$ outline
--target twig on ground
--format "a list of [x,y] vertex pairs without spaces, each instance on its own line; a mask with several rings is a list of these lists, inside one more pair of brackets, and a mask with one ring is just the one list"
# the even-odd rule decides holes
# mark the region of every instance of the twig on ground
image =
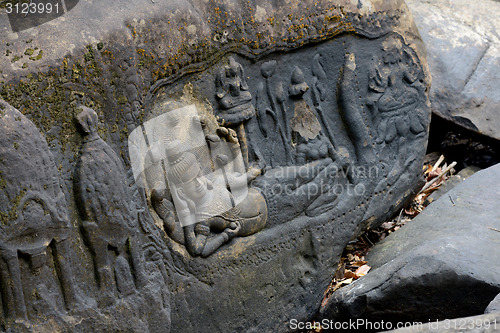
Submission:
[[441,155],[438,160],[434,165],[431,170],[431,172],[434,172],[441,164],[444,160],[444,155]]
[[450,196],[452,195],[448,195],[450,200],[451,201],[453,206],[455,206],[455,203],[452,197]]
[[453,162],[448,166],[436,177],[429,182],[425,184],[425,186],[420,190],[419,194],[425,191],[437,181],[454,167],[457,163],[458,162]]
[[404,212],[404,208],[402,208],[399,214],[398,219],[396,224],[399,225],[401,221],[403,210]]

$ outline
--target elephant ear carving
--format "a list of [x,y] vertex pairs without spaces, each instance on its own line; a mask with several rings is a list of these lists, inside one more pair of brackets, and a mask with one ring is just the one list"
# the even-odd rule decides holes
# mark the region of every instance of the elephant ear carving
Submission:
[[[65,197],[56,164],[46,141],[34,124],[16,109],[0,99],[0,225],[2,226],[0,234],[0,256],[6,264],[6,270],[0,277],[1,291],[4,308],[8,317],[12,319],[26,319],[31,300],[24,295],[24,288],[30,289],[35,287],[26,273],[35,275],[40,279],[49,279],[57,276],[56,281],[60,285],[67,308],[71,309],[81,305],[81,298],[76,292],[72,268],[68,261],[71,254],[68,247],[71,240],[71,225],[69,221]],[[21,270],[19,253],[30,259],[30,267],[28,272]],[[57,268],[57,272],[48,273],[52,268],[47,263],[52,260]],[[46,311],[58,311],[58,309],[48,309]]]
[[0,99],[0,105],[2,109],[0,113],[0,204],[1,218],[4,225],[17,219],[17,213],[21,201],[28,191],[38,193],[39,199],[45,202],[47,206],[54,207],[60,216],[54,223],[68,224],[66,203],[61,188],[61,183],[55,162],[45,139],[31,121],[27,119],[24,115],[4,101]]

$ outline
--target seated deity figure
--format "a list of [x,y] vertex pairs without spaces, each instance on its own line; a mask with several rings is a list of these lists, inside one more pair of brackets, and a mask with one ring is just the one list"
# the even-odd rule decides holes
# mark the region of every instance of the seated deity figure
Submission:
[[[247,180],[253,179],[244,173],[238,177],[225,175],[215,172],[210,179],[204,175],[195,154],[185,150],[180,141],[175,140],[168,145],[166,154],[168,158],[167,177],[177,216],[183,229],[183,242],[190,255],[207,257],[235,236],[247,236],[262,230],[267,220],[267,207],[264,197],[255,189],[249,188],[245,197],[238,200],[227,187],[227,181],[231,181],[241,185],[247,186]],[[157,191],[153,191],[152,198],[154,208],[164,220],[167,233],[173,235],[178,234],[178,223],[174,219],[173,214],[167,214],[172,208],[171,203]],[[178,240],[179,236],[171,238]],[[223,163],[222,158],[218,163]]]

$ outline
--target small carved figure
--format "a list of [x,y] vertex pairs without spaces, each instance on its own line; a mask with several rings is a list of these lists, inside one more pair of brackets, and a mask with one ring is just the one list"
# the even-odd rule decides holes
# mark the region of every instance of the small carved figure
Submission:
[[394,35],[388,35],[382,43],[381,53],[374,58],[374,65],[369,75],[369,88],[367,98],[367,104],[371,111],[373,120],[377,130],[376,137],[377,148],[392,152],[397,157],[392,166],[386,168],[388,173],[387,182],[390,186],[396,181],[402,173],[417,157],[408,146],[411,141],[410,136],[424,136],[428,120],[425,115],[425,88],[423,82],[423,73],[413,52],[404,42],[400,36]]
[[373,68],[370,74],[369,87],[376,96],[376,106],[379,112],[380,119],[377,127],[378,133],[377,143],[385,142],[390,143],[398,135],[403,137],[407,136],[410,131],[415,134],[423,132],[425,128],[426,121],[420,114],[418,110],[419,102],[423,93],[423,87],[416,82],[421,72],[410,52],[406,50],[399,38],[393,37],[388,37],[382,44],[382,53],[377,66]]
[[299,138],[299,143],[297,146],[297,157],[296,161],[299,165],[307,163],[307,162],[316,160],[323,159],[329,156],[336,156],[331,145],[321,132],[315,139],[306,140],[303,138]]
[[[54,260],[58,277],[66,305],[70,309],[75,308],[82,301],[75,288],[75,281],[69,259],[72,228],[68,217],[65,197],[61,189],[60,178],[53,157],[45,140],[33,124],[16,109],[0,99],[0,273],[0,278],[3,308],[6,312],[5,317],[27,319],[27,310],[23,286],[23,273],[19,261],[21,255],[29,260],[31,273],[38,276],[47,267],[49,260]],[[31,289],[46,290],[47,281],[41,280]]]
[[[74,178],[76,199],[83,219],[82,226],[85,238],[93,255],[100,292],[100,305],[109,305],[115,301],[116,287],[123,296],[134,292],[136,284],[140,288],[145,282],[143,260],[137,240],[138,224],[138,216],[128,191],[128,184],[126,175],[119,157],[107,143],[98,135],[97,130],[98,117],[95,111],[89,108],[82,107],[83,111],[76,117],[84,136],[83,145]],[[115,260],[113,253],[117,256]],[[133,281],[133,274],[136,281]]]
[[252,97],[244,77],[244,71],[242,65],[235,61],[233,57],[229,57],[229,65],[224,66],[217,76],[216,81],[216,96],[219,101],[219,105],[222,111],[219,116],[224,121],[224,125],[233,126],[236,130],[240,144],[245,164],[248,166],[248,149],[244,123],[256,115],[254,106],[252,104]]
[[307,140],[308,139],[313,139],[318,135],[321,130],[321,126],[317,118],[303,97],[304,94],[308,91],[309,87],[305,80],[303,72],[296,66],[291,78],[291,83],[289,87],[289,94],[294,100],[294,115],[290,122],[292,131],[295,132],[295,142],[298,141],[297,135],[299,135]]
[[309,90],[309,86],[305,81],[304,75],[302,71],[301,71],[299,67],[295,66],[291,79],[291,83],[289,87],[289,95],[292,97],[300,99]]

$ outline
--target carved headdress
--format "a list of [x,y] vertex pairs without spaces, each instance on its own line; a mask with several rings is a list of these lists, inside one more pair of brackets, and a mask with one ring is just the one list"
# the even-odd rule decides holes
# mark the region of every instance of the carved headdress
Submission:
[[197,177],[201,169],[195,155],[189,151],[185,151],[182,143],[178,140],[173,140],[166,148],[166,153],[168,162],[167,175],[168,180],[177,185],[191,180]]

